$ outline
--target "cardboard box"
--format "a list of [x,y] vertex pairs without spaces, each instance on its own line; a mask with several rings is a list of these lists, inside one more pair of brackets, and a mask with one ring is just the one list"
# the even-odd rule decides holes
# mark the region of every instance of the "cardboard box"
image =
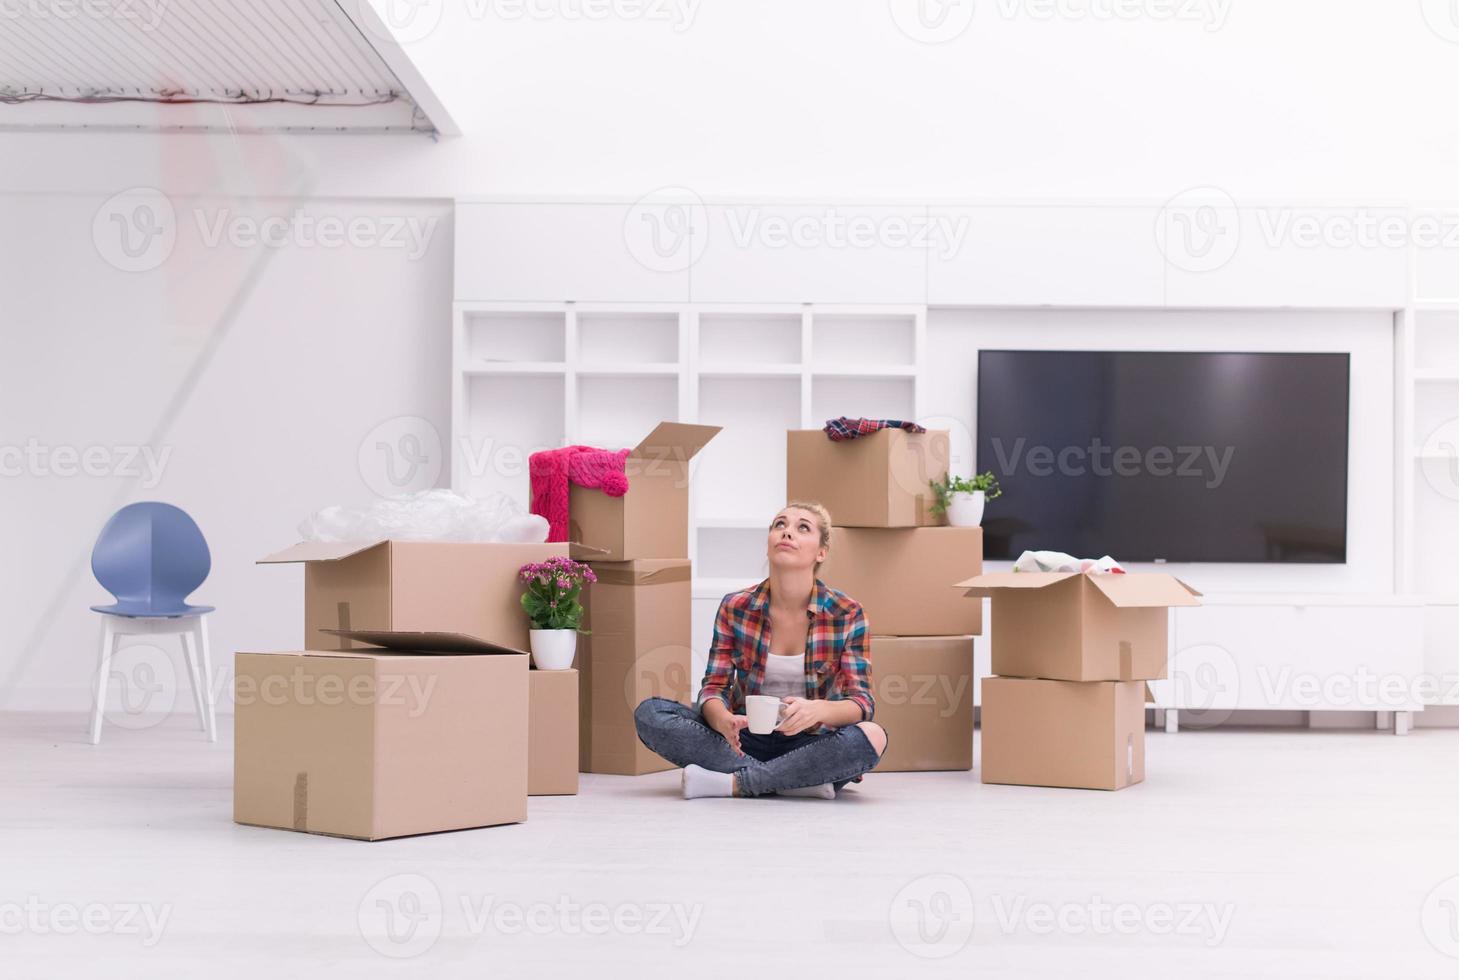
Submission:
[[956,583],[970,597],[992,596],[992,669],[996,675],[1081,681],[1164,679],[1167,669],[1169,607],[1199,605],[1199,593],[1172,576],[1160,574],[1008,573],[985,574]]
[[623,497],[611,497],[599,490],[571,485],[569,492],[569,534],[572,558],[583,560],[622,561],[643,558],[688,558],[689,529],[688,513],[689,461],[722,427],[662,422],[631,452],[624,467],[630,488]]
[[982,604],[970,602],[950,585],[982,572],[983,533],[979,527],[900,528],[896,529],[835,527],[826,561],[818,575],[828,585],[842,591],[862,604],[872,634],[948,636],[982,632]]
[[865,527],[937,526],[945,523],[943,516],[930,511],[937,498],[928,483],[942,480],[948,473],[949,435],[944,429],[915,434],[899,429],[886,429],[850,440],[832,441],[823,430],[791,430],[787,434],[787,500],[813,500],[825,505],[835,525]]
[[567,554],[566,543],[520,544],[388,541],[300,544],[262,559],[259,563],[303,563],[305,567],[305,629],[302,647],[318,650],[352,649],[361,646],[324,630],[440,631],[477,637],[520,651],[527,651],[529,622],[519,603],[523,589],[516,576],[521,565]]
[[580,728],[580,767],[583,772],[635,775],[672,768],[671,764],[645,747],[638,738],[633,713],[639,702],[654,695],[689,703],[691,650],[691,601],[690,562],[683,559],[643,559],[618,563],[592,562],[598,581],[585,589],[585,626],[591,634],[581,637],[577,664],[582,676]]
[[973,638],[969,636],[906,637],[874,636],[869,644],[875,705],[874,721],[887,730],[887,746],[876,771],[964,771],[972,769],[974,717]]
[[578,793],[579,711],[579,672],[575,670],[533,670],[529,674],[528,795],[572,795]]
[[1144,780],[1144,684],[1140,682],[1078,682],[989,676],[982,683],[981,781],[987,783],[1116,790]]
[[527,818],[528,656],[466,645],[442,654],[401,654],[383,650],[238,653],[235,659],[234,819],[237,823],[369,840],[521,822]]

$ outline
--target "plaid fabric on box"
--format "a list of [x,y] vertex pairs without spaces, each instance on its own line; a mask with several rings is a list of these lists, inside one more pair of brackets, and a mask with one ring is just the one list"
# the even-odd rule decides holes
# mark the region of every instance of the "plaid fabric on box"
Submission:
[[913,433],[923,433],[927,431],[924,427],[909,421],[882,419],[850,418],[845,416],[829,420],[824,427],[824,431],[832,441],[841,441],[853,439],[887,428],[900,428]]

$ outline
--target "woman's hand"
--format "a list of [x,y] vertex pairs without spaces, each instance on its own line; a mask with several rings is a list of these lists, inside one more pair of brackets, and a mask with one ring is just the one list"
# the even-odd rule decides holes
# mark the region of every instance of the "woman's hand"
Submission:
[[705,701],[702,713],[709,726],[726,740],[734,752],[741,757],[745,755],[740,745],[740,733],[749,723],[744,715],[735,715],[721,702],[717,700]]
[[826,723],[828,706],[831,702],[824,700],[807,699],[802,697],[790,696],[781,699],[785,708],[783,718],[775,730],[786,735],[794,735]]

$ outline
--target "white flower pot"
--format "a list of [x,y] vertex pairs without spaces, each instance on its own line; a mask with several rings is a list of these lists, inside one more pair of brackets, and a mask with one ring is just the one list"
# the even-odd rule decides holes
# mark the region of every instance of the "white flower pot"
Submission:
[[571,668],[575,655],[577,631],[570,629],[529,629],[530,643],[533,663],[539,670],[563,670]]
[[981,524],[985,506],[985,494],[982,490],[971,492],[957,492],[950,495],[947,510],[948,525],[959,527],[975,527]]

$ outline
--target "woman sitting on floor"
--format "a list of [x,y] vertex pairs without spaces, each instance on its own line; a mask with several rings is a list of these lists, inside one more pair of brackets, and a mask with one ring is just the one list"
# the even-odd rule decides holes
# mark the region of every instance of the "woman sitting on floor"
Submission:
[[[684,798],[779,795],[832,798],[845,785],[875,767],[886,745],[886,733],[874,721],[866,619],[859,603],[815,578],[830,546],[831,518],[819,503],[792,502],[772,520],[766,545],[770,576],[756,586],[724,596],[719,609],[697,708],[657,696],[643,701],[635,711],[636,728],[643,745],[683,768]],[[776,695],[782,702],[781,721],[769,735],[746,731],[745,696]]]

